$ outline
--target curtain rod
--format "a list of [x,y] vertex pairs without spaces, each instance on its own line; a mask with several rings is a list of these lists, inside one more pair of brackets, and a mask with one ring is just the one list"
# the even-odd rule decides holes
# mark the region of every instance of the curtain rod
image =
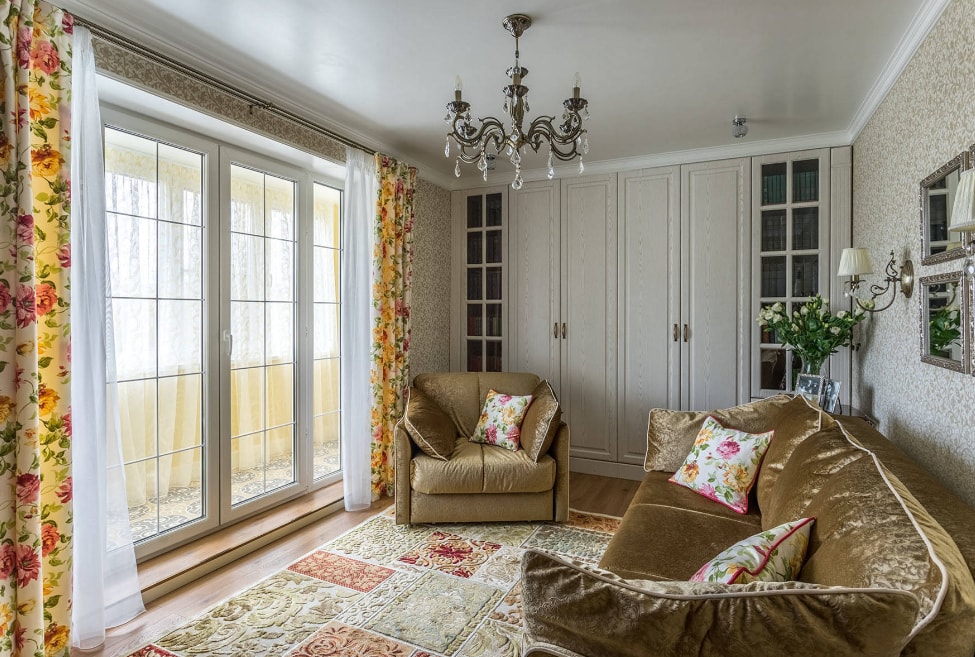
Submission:
[[308,129],[323,135],[341,144],[373,154],[377,151],[360,143],[299,115],[225,82],[121,35],[73,14],[76,23],[89,29],[93,36],[204,84],[247,103],[251,110],[256,107]]

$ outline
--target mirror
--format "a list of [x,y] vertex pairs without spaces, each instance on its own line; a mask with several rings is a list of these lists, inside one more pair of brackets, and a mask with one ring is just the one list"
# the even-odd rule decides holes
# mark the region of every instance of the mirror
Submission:
[[970,353],[971,331],[970,296],[969,280],[958,271],[944,274],[924,277],[919,280],[921,287],[921,361],[964,373],[970,372]]
[[967,153],[961,153],[922,181],[920,185],[920,206],[922,245],[922,264],[927,265],[942,262],[965,256],[961,245],[961,236],[957,234],[950,234],[948,230],[951,209],[953,204],[961,170],[966,167]]

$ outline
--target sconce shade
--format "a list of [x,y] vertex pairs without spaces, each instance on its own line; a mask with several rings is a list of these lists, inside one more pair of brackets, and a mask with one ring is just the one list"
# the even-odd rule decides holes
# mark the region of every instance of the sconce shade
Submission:
[[873,266],[867,249],[863,248],[844,248],[841,255],[837,277],[852,276],[859,276],[873,273]]
[[970,169],[961,173],[950,218],[949,231],[962,232],[975,231],[975,169]]

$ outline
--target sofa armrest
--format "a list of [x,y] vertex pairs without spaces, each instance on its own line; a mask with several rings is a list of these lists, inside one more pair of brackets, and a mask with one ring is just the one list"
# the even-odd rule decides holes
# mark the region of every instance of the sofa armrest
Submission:
[[907,592],[888,589],[850,589],[795,582],[756,582],[745,585],[637,580],[625,580],[600,569],[530,548],[522,558],[523,607],[525,616],[524,656],[555,655],[567,657],[628,657],[698,655],[768,657],[872,656],[891,657],[900,654],[916,618],[918,604],[915,597]]
[[419,451],[409,436],[402,419],[394,426],[394,488],[395,520],[396,524],[411,524],[411,469],[410,465],[415,451]]
[[556,476],[554,490],[554,522],[564,522],[568,521],[569,503],[569,476],[570,462],[569,451],[570,433],[568,425],[561,422],[548,453],[556,462]]

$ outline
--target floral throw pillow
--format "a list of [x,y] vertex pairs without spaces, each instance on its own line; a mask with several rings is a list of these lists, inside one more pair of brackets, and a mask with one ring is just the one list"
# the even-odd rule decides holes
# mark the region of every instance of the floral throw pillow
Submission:
[[712,417],[707,417],[684,464],[674,474],[669,481],[689,488],[744,515],[748,509],[748,495],[758,473],[759,467],[772,438],[773,431],[760,434],[752,434],[724,427]]
[[803,518],[795,521],[788,522],[740,541],[720,553],[704,565],[692,576],[690,581],[732,584],[745,584],[755,581],[773,581],[778,582],[795,580],[802,566],[808,546],[810,531],[815,518]]
[[532,395],[516,396],[500,393],[492,389],[488,393],[477,425],[473,434],[470,439],[473,442],[494,445],[514,451],[518,450],[520,446],[520,426],[532,400]]

